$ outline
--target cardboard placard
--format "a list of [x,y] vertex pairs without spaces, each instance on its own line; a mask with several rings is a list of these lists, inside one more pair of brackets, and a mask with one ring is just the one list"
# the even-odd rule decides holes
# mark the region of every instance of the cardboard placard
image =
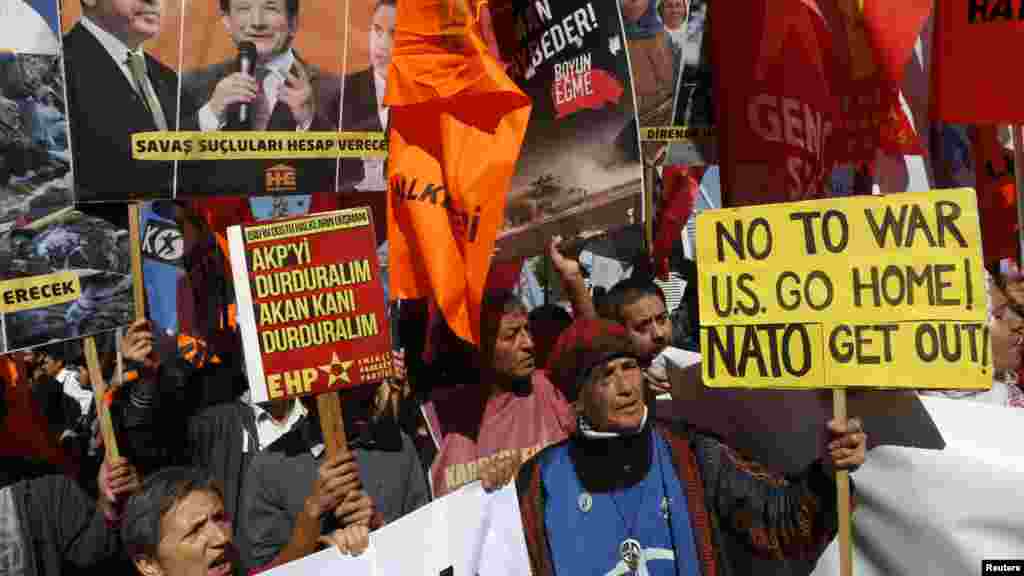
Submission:
[[392,375],[390,334],[376,251],[370,208],[357,208],[228,228],[228,236],[240,327],[253,403],[335,391],[381,380]]
[[983,389],[991,386],[992,370],[987,318],[987,297],[975,192],[969,188],[877,197],[861,197],[706,211],[698,215],[698,260],[704,380],[709,386],[764,388],[946,388]]

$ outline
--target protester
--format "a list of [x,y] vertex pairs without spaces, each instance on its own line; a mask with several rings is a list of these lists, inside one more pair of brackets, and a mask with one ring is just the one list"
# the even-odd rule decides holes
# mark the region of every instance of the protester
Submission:
[[545,304],[530,311],[528,315],[528,329],[534,340],[537,365],[547,367],[550,353],[558,337],[568,326],[572,324],[573,318],[564,308],[556,304]]
[[601,315],[622,324],[626,329],[634,349],[644,369],[644,375],[652,391],[657,394],[671,393],[671,387],[664,364],[666,360],[661,354],[673,344],[673,329],[663,292],[657,285],[634,272],[632,276],[618,283],[608,292]]
[[[353,523],[361,502],[367,498],[375,511],[373,528],[389,523],[415,510],[429,501],[429,492],[425,476],[413,443],[394,422],[359,418],[356,414],[370,415],[374,387],[347,391],[343,409],[348,447],[335,459],[328,459],[320,443],[319,424],[310,420],[303,430],[295,430],[282,440],[282,449],[263,452],[255,456],[248,472],[240,520],[243,525],[240,534],[245,568],[252,570],[271,565],[291,546],[308,553],[312,551],[318,536],[331,534],[340,521],[344,527]],[[332,474],[343,474],[352,484],[344,501],[335,506],[311,507],[310,500],[315,494],[317,484]],[[304,432],[316,439],[291,442]]]
[[[543,370],[537,370],[535,349],[524,304],[510,291],[490,291],[485,296],[482,308],[480,357],[482,365],[477,383],[438,392],[424,408],[424,414],[439,451],[431,467],[431,488],[435,497],[440,497],[476,480],[481,480],[485,489],[496,489],[511,480],[520,463],[545,446],[565,438],[572,430],[574,423],[564,392],[554,386]],[[560,238],[555,237],[549,245],[549,254],[578,317],[596,317],[578,263],[563,256],[559,250]]]
[[59,376],[65,371],[64,348],[62,344],[52,344],[24,352],[24,360],[35,400],[47,422],[51,435],[61,444],[74,435],[74,427],[83,413],[74,398],[65,394]]
[[[0,574],[23,576],[58,576],[62,574],[75,574],[81,571],[117,567],[119,542],[111,527],[116,527],[123,503],[139,486],[138,477],[134,467],[124,458],[103,462],[96,481],[100,487],[98,502],[89,496],[70,477],[53,474],[53,470],[41,465],[25,466],[4,459],[0,480]],[[7,410],[4,395],[0,394],[0,425],[6,420]]]
[[987,390],[955,390],[925,391],[924,394],[963,399],[1006,406],[1024,408],[1024,394],[1019,385],[1017,373],[1021,366],[1024,349],[1024,308],[1008,297],[1006,277],[997,270],[986,274],[988,279],[989,305],[988,316],[989,334],[992,350],[992,370],[993,378],[992,387]]
[[[238,552],[233,543],[231,521],[225,510],[219,485],[210,474],[195,468],[171,467],[160,471],[147,479],[138,493],[128,502],[121,531],[124,546],[139,574],[144,576],[206,574],[213,575],[240,574]],[[364,497],[353,507],[351,516],[356,522],[319,539],[318,544],[339,546],[343,552],[361,552],[368,544],[368,519],[372,514]],[[338,474],[327,474],[320,478],[308,503],[310,512],[317,515],[323,510],[330,510],[347,494],[351,484]],[[290,543],[286,554],[274,562],[275,566],[302,557],[313,550],[301,551]],[[352,472],[340,466],[333,466],[335,471]]]
[[516,480],[532,571],[534,575],[579,574],[757,574],[752,556],[817,558],[837,533],[835,470],[856,468],[864,462],[866,437],[858,420],[827,422],[834,440],[827,446],[828,456],[815,462],[790,484],[776,478],[716,440],[689,428],[672,429],[651,423],[648,414],[639,359],[626,328],[606,320],[582,320],[565,332],[556,347],[553,375],[563,388],[572,388],[578,431],[566,440],[545,449],[523,466]]

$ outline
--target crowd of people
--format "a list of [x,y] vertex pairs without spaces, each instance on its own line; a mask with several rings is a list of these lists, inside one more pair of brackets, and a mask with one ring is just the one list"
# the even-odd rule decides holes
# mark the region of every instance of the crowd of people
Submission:
[[[866,433],[858,419],[826,422],[832,441],[800,476],[783,477],[741,455],[711,434],[657,416],[653,398],[673,392],[657,362],[677,343],[664,294],[642,266],[595,300],[579,262],[563,254],[561,239],[554,238],[547,253],[569,303],[529,310],[512,291],[489,290],[482,305],[480,347],[469,346],[446,331],[427,339],[427,314],[406,313],[396,318],[408,350],[394,353],[396,379],[344,392],[342,402],[347,444],[337,455],[327,456],[316,402],[303,398],[251,403],[239,341],[230,321],[183,342],[183,348],[171,359],[157,353],[152,325],[147,319],[98,339],[99,374],[113,391],[95,399],[79,341],[50,345],[8,357],[17,368],[7,380],[3,417],[13,390],[29,390],[35,423],[62,458],[33,454],[5,458],[0,496],[0,566],[4,574],[45,575],[107,570],[125,574],[252,574],[298,559],[328,545],[356,555],[367,546],[369,533],[473,481],[492,491],[516,481],[532,573],[808,574],[837,531],[835,470],[856,469],[866,458]],[[1016,376],[1024,340],[1020,277],[994,268],[990,273],[990,326],[994,382],[990,392],[956,395],[1007,405],[1021,405]],[[188,265],[224,280],[228,275],[223,259],[211,263],[195,255],[217,242],[196,241],[195,235],[214,236],[203,220],[183,204],[176,211],[190,237]],[[120,456],[106,449],[97,420],[97,401],[109,406]],[[220,308],[213,316],[226,317],[225,300],[208,297],[203,304]]]

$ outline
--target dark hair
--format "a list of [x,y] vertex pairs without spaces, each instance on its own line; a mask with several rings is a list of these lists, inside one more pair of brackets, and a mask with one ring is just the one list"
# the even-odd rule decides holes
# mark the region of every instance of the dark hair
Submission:
[[375,3],[373,13],[374,15],[381,8],[385,6],[389,6],[397,8],[397,4],[396,0],[377,0]]
[[653,296],[659,298],[664,305],[666,300],[662,289],[648,279],[632,277],[623,280],[614,285],[605,296],[600,315],[625,325],[624,308],[647,296]]
[[[286,9],[289,20],[293,20],[298,17],[299,11],[299,0],[286,0]],[[231,0],[220,0],[220,8],[223,14],[230,14],[230,6]]]
[[493,355],[501,323],[502,316],[516,312],[526,313],[526,307],[520,299],[512,291],[505,289],[495,289],[485,292],[481,308],[480,348],[482,364],[488,366],[493,365]]
[[124,548],[130,559],[140,555],[155,559],[161,536],[161,523],[164,516],[175,506],[194,492],[202,491],[214,493],[223,499],[223,492],[220,486],[209,473],[202,469],[181,467],[169,467],[154,473],[145,480],[140,490],[131,497],[126,505],[121,528],[121,536]]
[[555,304],[546,304],[530,311],[528,318],[529,331],[534,342],[534,350],[538,366],[547,366],[551,350],[560,334],[573,322],[572,316],[562,307]]

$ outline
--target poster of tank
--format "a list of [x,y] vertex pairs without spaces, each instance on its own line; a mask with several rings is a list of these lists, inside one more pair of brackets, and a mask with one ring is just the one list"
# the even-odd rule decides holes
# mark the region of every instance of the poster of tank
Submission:
[[546,240],[557,234],[568,237],[599,233],[640,221],[643,178],[634,100],[621,17],[617,3],[588,0],[492,0],[493,20],[501,55],[513,80],[532,100],[533,108],[507,198],[505,225],[496,242],[498,261],[543,253]]
[[5,3],[0,18],[0,149],[0,353],[95,334],[129,324],[133,316],[132,280],[129,259],[129,240],[125,225],[128,210],[123,206],[105,206],[86,214],[75,209],[64,77],[61,63],[56,0],[16,0]]

